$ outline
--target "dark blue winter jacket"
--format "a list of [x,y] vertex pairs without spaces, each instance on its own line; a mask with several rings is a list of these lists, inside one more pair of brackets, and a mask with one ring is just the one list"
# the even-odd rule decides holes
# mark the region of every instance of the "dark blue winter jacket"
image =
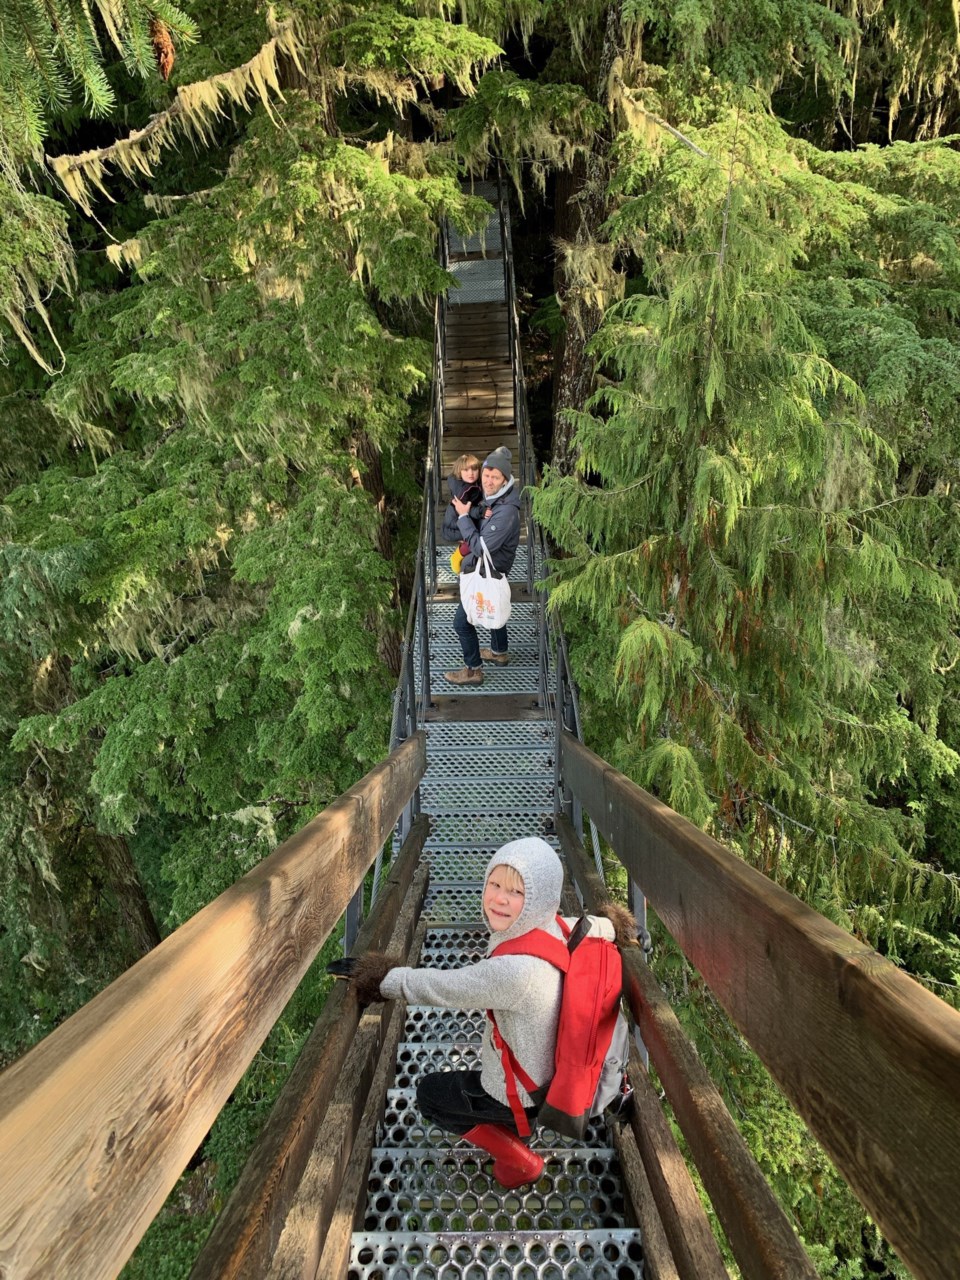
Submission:
[[469,515],[460,517],[458,522],[460,537],[469,543],[471,553],[464,557],[460,573],[471,571],[482,558],[480,543],[482,537],[495,569],[502,574],[508,574],[513,566],[520,538],[520,493],[515,478],[511,478],[492,499],[482,498],[480,506],[480,519],[477,523]]

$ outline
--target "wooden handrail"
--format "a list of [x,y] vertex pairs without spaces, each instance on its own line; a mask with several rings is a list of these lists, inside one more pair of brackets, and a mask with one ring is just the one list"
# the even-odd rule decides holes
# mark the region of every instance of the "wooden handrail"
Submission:
[[[323,1122],[361,1020],[362,1011],[351,983],[337,982],[327,998],[321,1014],[305,1044],[250,1153],[241,1174],[191,1269],[190,1280],[255,1280],[266,1275],[320,1127]],[[423,895],[414,895],[410,904],[405,901],[429,830],[429,819],[417,817],[369,916],[359,932],[350,954],[359,955],[368,950],[406,953],[414,927],[402,918],[409,905],[418,917]],[[390,938],[401,917],[401,945],[394,946]]]
[[358,888],[426,768],[425,734],[417,733],[248,874],[181,927],[0,1077],[0,1273],[9,1280],[55,1276],[84,1280],[117,1275]]
[[[383,1003],[377,1002],[365,1009],[355,1039],[309,1159],[295,1199],[289,1210],[280,1242],[267,1271],[248,1273],[249,1280],[342,1280],[347,1276],[351,1239],[361,1200],[365,1198],[370,1151],[375,1144],[371,1114],[379,1120],[383,1114],[387,1084],[393,1082],[398,1049],[406,1023],[406,1007],[400,1000]],[[425,862],[416,872],[389,953],[404,958],[405,964],[417,965],[425,937],[432,925],[431,914],[424,907],[430,867]],[[365,1027],[369,1029],[366,1044],[362,1040]]]
[[[624,990],[644,1043],[700,1173],[705,1188],[728,1239],[744,1280],[816,1280],[817,1274],[786,1215],[757,1164],[694,1047],[689,1040],[638,947],[623,952]],[[584,897],[584,906],[592,912],[610,900],[607,890],[567,818],[561,815],[557,827],[566,861]],[[697,1224],[690,1213],[680,1222],[665,1204],[661,1215],[683,1277],[711,1275],[702,1256],[692,1267],[685,1255]],[[637,1129],[637,1143],[650,1165],[649,1176],[656,1180],[661,1154],[651,1149],[652,1119],[648,1106],[644,1124]],[[639,1105],[644,1101],[638,1070],[634,1065],[631,1074]]]
[[618,772],[565,731],[560,743],[562,775],[667,927],[826,1150],[902,1259],[921,1280],[954,1280],[960,1273],[960,1218],[957,1214],[957,1143],[960,1136],[960,1015],[891,963],[799,901]]

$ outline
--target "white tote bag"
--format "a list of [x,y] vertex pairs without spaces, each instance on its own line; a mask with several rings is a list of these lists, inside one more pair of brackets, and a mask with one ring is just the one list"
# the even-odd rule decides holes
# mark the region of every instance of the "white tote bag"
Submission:
[[505,575],[498,578],[485,544],[480,538],[485,575],[481,573],[479,563],[472,572],[460,574],[460,589],[461,601],[468,620],[473,625],[492,630],[505,626],[510,617],[512,609],[510,585]]

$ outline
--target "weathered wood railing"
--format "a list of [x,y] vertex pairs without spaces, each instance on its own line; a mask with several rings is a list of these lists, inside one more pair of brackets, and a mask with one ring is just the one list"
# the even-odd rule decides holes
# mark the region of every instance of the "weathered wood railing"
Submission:
[[[563,783],[572,790],[682,949],[829,1155],[899,1255],[920,1280],[955,1280],[960,1273],[960,1216],[957,1212],[957,1149],[960,1138],[960,1016],[893,964],[800,902],[607,764],[565,731],[559,745]],[[805,1275],[778,1262],[780,1248],[773,1224],[748,1184],[732,1127],[716,1108],[715,1092],[648,970],[627,958],[627,990],[640,1031],[745,1277]],[[560,822],[561,836],[589,908],[604,892],[568,823]],[[666,1196],[657,1202],[668,1235],[673,1209]],[[646,1171],[654,1190],[660,1171],[653,1161]]]
[[83,1280],[115,1275],[126,1261],[351,899],[425,771],[425,736],[419,732],[235,885],[218,897],[0,1077],[0,1276],[17,1278],[52,1276]]
[[[403,1020],[394,1004],[374,1006],[363,1015],[352,986],[339,982],[331,994],[256,1142],[237,1183],[191,1270],[191,1280],[259,1280],[277,1275],[316,1276],[322,1254],[338,1254],[338,1264],[319,1274],[338,1275],[353,1225],[356,1198],[344,1187],[348,1171],[355,1166],[354,1147],[374,1073],[384,1056],[392,1060]],[[375,950],[408,956],[427,890],[428,868],[419,861],[430,822],[420,815],[391,866],[374,909],[355,940],[354,953]],[[295,1254],[295,1263],[289,1264],[287,1254]]]

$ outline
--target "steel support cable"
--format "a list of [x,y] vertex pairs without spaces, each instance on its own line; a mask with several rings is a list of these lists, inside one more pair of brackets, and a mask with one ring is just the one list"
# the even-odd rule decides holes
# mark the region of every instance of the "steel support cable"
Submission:
[[[394,693],[389,745],[391,751],[420,726],[430,699],[430,678],[427,621],[427,585],[425,555],[428,548],[431,554],[430,595],[436,590],[435,491],[441,454],[443,390],[442,335],[446,308],[442,298],[438,298],[435,307],[434,329],[435,333],[430,435],[426,461],[414,577],[401,651],[400,670]],[[377,896],[383,871],[383,849],[375,860],[371,899],[371,907]],[[420,692],[418,697],[413,662],[417,635],[420,640]],[[406,834],[405,829],[416,815],[417,790],[409,813],[401,819],[401,838]],[[441,237],[441,263],[446,262],[445,231]]]

